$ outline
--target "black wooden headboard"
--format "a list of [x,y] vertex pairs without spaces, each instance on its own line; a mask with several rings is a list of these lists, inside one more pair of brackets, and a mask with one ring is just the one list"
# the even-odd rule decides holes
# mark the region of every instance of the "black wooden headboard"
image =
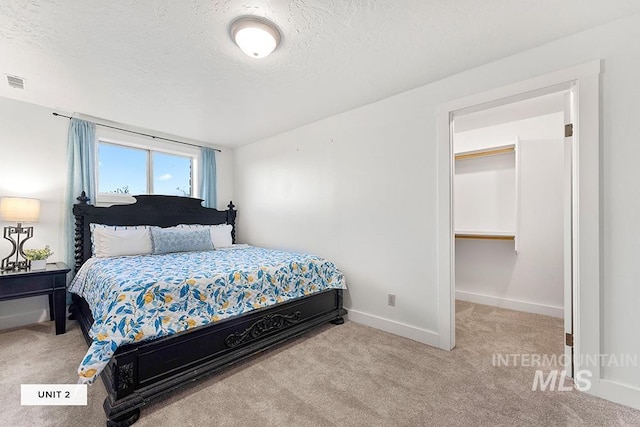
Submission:
[[90,224],[94,223],[110,225],[150,225],[164,227],[174,226],[180,224],[198,224],[213,225],[226,223],[232,225],[232,237],[235,244],[235,221],[237,212],[232,202],[229,203],[227,210],[221,211],[211,208],[206,208],[201,205],[201,199],[187,197],[155,195],[143,195],[133,196],[136,200],[134,204],[122,205],[115,205],[108,207],[98,207],[88,204],[89,200],[84,193],[76,199],[80,202],[74,205],[73,212],[75,219],[75,271],[77,272],[84,262],[91,257],[91,241]]

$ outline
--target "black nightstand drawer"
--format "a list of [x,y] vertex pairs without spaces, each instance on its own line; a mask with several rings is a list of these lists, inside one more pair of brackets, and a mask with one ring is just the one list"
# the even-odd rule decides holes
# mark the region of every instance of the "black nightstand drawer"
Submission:
[[16,282],[0,283],[0,297],[4,299],[10,299],[13,297],[24,297],[28,294],[33,293],[42,293],[42,291],[54,290],[54,280],[52,276],[33,276],[31,277],[25,277],[21,280]]

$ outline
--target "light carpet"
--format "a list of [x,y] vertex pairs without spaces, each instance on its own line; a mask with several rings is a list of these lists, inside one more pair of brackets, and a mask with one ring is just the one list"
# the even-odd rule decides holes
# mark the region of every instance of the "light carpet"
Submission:
[[[438,426],[640,426],[640,411],[599,399],[577,391],[531,391],[536,367],[494,367],[494,355],[520,354],[561,355],[563,331],[561,319],[460,302],[457,306],[457,348],[449,353],[349,321],[340,326],[328,325],[251,359],[206,380],[178,391],[166,399],[143,409],[136,426]],[[1,426],[105,426],[102,403],[106,395],[101,380],[89,388],[87,407],[20,406],[20,383],[75,383],[77,367],[87,348],[77,323],[68,320],[68,332],[55,336],[53,321],[0,333],[0,404],[2,408]]]

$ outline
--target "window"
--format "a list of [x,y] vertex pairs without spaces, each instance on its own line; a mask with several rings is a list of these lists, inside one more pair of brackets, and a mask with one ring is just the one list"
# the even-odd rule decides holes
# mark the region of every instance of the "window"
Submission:
[[97,152],[98,162],[97,174],[98,204],[129,203],[133,202],[132,195],[149,194],[191,196],[195,194],[194,188],[195,162],[198,155],[194,152],[181,153],[157,150],[139,146],[99,139]]
[[153,191],[149,194],[177,195],[184,196],[192,196],[192,159],[188,157],[169,154],[158,152],[152,152],[152,157],[153,173],[152,186]]
[[148,156],[149,151],[145,150],[104,143],[99,143],[98,150],[98,193],[113,194],[148,194],[147,177]]

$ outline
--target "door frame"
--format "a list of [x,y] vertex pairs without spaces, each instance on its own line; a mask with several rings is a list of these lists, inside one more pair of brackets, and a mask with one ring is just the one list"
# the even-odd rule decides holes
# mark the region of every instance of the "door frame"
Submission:
[[465,114],[560,91],[573,90],[575,95],[573,109],[575,115],[574,130],[572,185],[573,201],[572,225],[573,229],[572,244],[573,248],[574,366],[577,372],[584,369],[590,370],[591,387],[587,392],[598,396],[600,381],[600,365],[591,363],[594,357],[581,357],[600,355],[600,298],[602,262],[600,240],[600,130],[599,89],[601,66],[600,60],[590,62],[482,93],[442,104],[438,112],[437,162],[438,216],[437,245],[438,261],[438,347],[448,351],[455,347],[455,242],[453,218],[453,174],[454,170],[453,139],[453,114]]

